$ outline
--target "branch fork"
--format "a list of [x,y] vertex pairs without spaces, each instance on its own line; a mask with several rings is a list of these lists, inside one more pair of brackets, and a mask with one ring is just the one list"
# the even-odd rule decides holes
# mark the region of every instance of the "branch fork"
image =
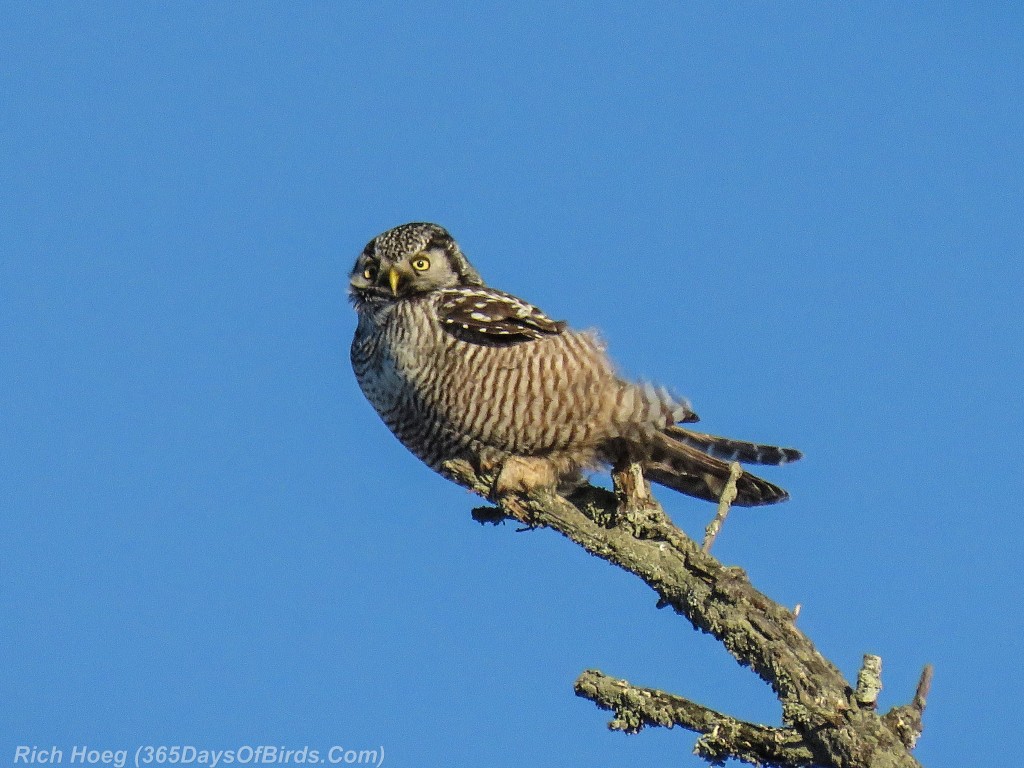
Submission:
[[[667,692],[637,686],[590,669],[575,682],[576,693],[615,713],[609,728],[634,733],[648,726],[682,727],[701,734],[694,751],[714,766],[731,757],[755,765],[790,766],[812,765],[839,768],[913,768],[921,766],[910,753],[923,728],[922,718],[931,678],[931,667],[926,667],[912,702],[879,716],[875,710],[881,685],[881,659],[866,662],[853,687],[796,626],[794,613],[756,590],[741,569],[725,567],[707,552],[715,536],[707,537],[704,549],[673,524],[661,508],[635,464],[614,468],[615,494],[586,484],[567,498],[551,492],[500,494],[497,508],[476,509],[473,514],[477,521],[495,523],[509,517],[531,527],[550,527],[591,553],[640,577],[657,593],[659,606],[671,607],[695,627],[716,637],[741,665],[748,667],[771,687],[783,706],[783,728],[744,722]],[[450,477],[487,498],[493,487],[493,478],[479,476],[467,462],[454,461],[445,466]],[[721,503],[728,509],[727,486]]]

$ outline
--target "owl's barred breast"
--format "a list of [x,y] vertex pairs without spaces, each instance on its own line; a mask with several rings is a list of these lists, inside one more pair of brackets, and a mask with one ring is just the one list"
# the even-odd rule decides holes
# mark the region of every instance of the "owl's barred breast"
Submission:
[[352,362],[363,391],[388,426],[409,449],[434,468],[456,455],[474,458],[485,452],[498,461],[508,455],[551,455],[572,449],[571,463],[581,466],[593,462],[603,443],[639,422],[652,419],[660,425],[673,421],[671,413],[643,395],[641,389],[618,378],[598,341],[591,334],[567,332],[512,344],[480,344],[458,338],[442,329],[435,310],[436,297],[427,296],[395,303],[385,315],[363,315],[352,346]]

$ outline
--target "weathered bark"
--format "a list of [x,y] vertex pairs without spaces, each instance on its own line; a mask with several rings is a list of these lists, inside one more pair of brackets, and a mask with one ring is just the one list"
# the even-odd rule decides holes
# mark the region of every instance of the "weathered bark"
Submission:
[[[659,595],[659,605],[671,607],[698,628],[720,640],[741,665],[748,666],[772,688],[782,705],[785,727],[778,728],[744,722],[671,694],[639,687],[588,669],[576,682],[576,693],[615,713],[610,728],[634,732],[651,725],[680,726],[702,734],[694,751],[714,765],[730,757],[758,765],[797,766],[813,765],[840,768],[909,768],[921,765],[909,753],[920,733],[931,668],[928,667],[912,703],[878,716],[871,687],[880,683],[880,663],[871,662],[857,691],[794,624],[794,613],[755,590],[741,569],[722,565],[670,521],[653,497],[635,465],[615,471],[616,494],[586,485],[568,498],[553,493],[507,494],[495,500],[498,506],[473,510],[477,521],[497,523],[509,517],[531,527],[550,527],[597,556],[641,577]],[[465,486],[490,499],[493,478],[478,475],[470,465],[453,461],[447,468]]]

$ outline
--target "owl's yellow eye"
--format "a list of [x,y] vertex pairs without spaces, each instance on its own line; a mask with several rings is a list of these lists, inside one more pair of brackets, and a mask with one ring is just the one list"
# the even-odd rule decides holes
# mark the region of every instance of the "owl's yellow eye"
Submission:
[[368,280],[372,280],[374,278],[375,270],[373,266],[368,266],[363,270],[363,275],[364,279]]
[[420,271],[424,271],[430,268],[430,260],[424,257],[418,257],[412,261],[412,266],[415,270]]

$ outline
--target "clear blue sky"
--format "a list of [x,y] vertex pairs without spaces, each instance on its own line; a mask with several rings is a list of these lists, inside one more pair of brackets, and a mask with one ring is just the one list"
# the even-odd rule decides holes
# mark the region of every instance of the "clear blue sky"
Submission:
[[[793,493],[786,506],[734,512],[715,550],[779,602],[804,606],[799,625],[852,677],[865,651],[884,656],[884,707],[907,701],[924,662],[937,666],[919,757],[927,766],[1017,765],[1022,645],[1020,543],[1024,126],[1024,14],[1016,4],[724,3],[465,3],[332,3],[4,3],[0,11],[0,700],[0,766],[11,763],[16,744],[131,748],[145,744],[385,747],[387,766],[695,766],[690,733],[653,730],[631,737],[605,731],[606,714],[571,694],[574,677],[587,667],[679,693],[738,716],[777,724],[780,711],[768,688],[680,618],[658,609],[649,588],[549,533],[477,526],[469,517],[474,498],[426,470],[398,445],[357,390],[346,355],[356,319],[345,299],[346,275],[363,244],[382,229],[414,219],[446,225],[490,283],[530,299],[555,317],[602,330],[621,369],[688,394],[709,431],[802,447],[806,461],[768,473]],[[712,505],[663,491],[668,512],[691,533],[706,524]]]

